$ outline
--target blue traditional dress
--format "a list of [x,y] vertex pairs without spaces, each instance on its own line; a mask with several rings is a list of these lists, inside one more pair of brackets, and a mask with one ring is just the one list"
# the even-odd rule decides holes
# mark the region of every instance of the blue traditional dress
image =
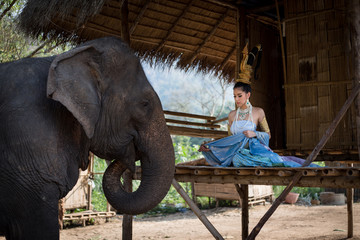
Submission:
[[[265,132],[256,131],[256,125],[252,120],[252,114],[250,111],[250,120],[234,120],[230,129],[233,135],[208,143],[204,145],[211,151],[206,152],[202,152],[208,163],[213,166],[220,166],[225,167],[229,166],[240,167],[254,167],[258,166],[263,167],[300,167],[305,161],[299,158],[291,156],[280,156],[269,148],[269,134]],[[242,132],[249,130],[256,132],[256,137],[250,138],[246,137]],[[318,165],[312,164],[310,166],[316,166]]]

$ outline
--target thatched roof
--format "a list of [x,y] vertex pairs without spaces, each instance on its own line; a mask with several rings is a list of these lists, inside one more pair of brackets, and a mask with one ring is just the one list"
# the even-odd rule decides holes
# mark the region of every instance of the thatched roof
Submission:
[[[275,4],[274,0],[186,0],[182,1],[152,0],[128,0],[128,22],[131,46],[140,57],[153,63],[163,63],[170,66],[176,62],[181,69],[195,68],[200,71],[211,72],[226,80],[231,81],[235,75],[236,51],[236,35],[237,9],[243,9],[247,17],[262,22],[271,28],[276,29],[277,19]],[[108,0],[93,0],[89,1],[75,0],[28,0],[25,8],[20,16],[20,27],[28,34],[35,37],[41,36],[45,38],[60,41],[66,41],[79,42],[110,35],[121,36],[121,7],[124,1]]]

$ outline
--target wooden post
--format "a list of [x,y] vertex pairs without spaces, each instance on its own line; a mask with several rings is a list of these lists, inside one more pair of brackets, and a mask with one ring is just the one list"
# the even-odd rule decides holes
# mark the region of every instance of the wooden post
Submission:
[[[123,221],[122,225],[123,229],[122,234],[122,239],[125,240],[131,240],[132,238],[132,224],[133,216],[131,215],[124,214],[123,217]],[[130,192],[132,192],[132,175],[130,171],[128,170],[126,170],[123,174],[124,185],[125,191]]]
[[[307,166],[315,159],[330,137],[331,137],[337,126],[354,100],[358,94],[360,89],[360,84],[357,84],[353,89],[350,95],[340,110],[331,124],[326,131],[321,139],[307,159],[303,165],[303,167]],[[263,226],[275,211],[280,204],[284,201],[287,195],[298,181],[302,178],[302,172],[297,172],[292,180],[289,184],[283,191],[278,198],[277,198],[269,209],[254,228],[247,239],[252,240],[257,236]]]
[[[349,28],[351,52],[353,57],[353,62],[354,64],[353,69],[354,73],[353,78],[353,86],[360,85],[359,81],[360,77],[360,5],[359,1],[353,1],[350,0],[346,1],[347,7],[347,14],[346,14],[348,22]],[[353,200],[354,188],[349,188],[345,191],[347,191],[347,202],[348,224],[348,238],[353,238]],[[356,116],[357,134],[356,139],[357,137],[357,142],[359,158],[360,160],[360,95],[355,100]]]
[[[89,152],[89,161],[88,174],[90,174],[90,176],[93,176],[94,166],[94,154],[91,152]],[[88,210],[92,210],[92,203],[91,205],[92,199],[92,186],[90,185],[88,185],[88,201],[87,208]]]
[[130,45],[130,36],[128,22],[128,12],[129,14],[128,7],[128,0],[124,0],[122,1],[121,10],[121,36],[124,41],[129,45]]
[[187,203],[189,206],[199,219],[211,233],[214,237],[215,239],[219,239],[223,240],[223,238],[219,232],[216,229],[210,222],[197,206],[186,193],[179,183],[174,179],[172,180],[172,184],[177,191]]
[[240,66],[242,55],[241,57],[242,49],[245,45],[246,39],[246,21],[245,12],[244,8],[239,7],[238,9],[237,7],[237,12],[236,31],[236,57],[235,76],[235,80],[238,78],[240,70]]
[[283,39],[283,35],[281,25],[280,13],[279,12],[278,0],[275,0],[276,6],[277,15],[278,19],[278,28],[280,37],[280,41],[282,56],[283,68],[284,80],[284,84],[288,83],[287,82],[287,78],[286,63],[285,53]]
[[[353,80],[353,85],[355,86],[359,84],[360,74],[360,5],[359,1],[354,1],[348,0],[347,3],[347,14],[346,14],[349,26],[350,34],[350,44],[351,48],[350,50],[352,54],[353,60],[353,69],[354,73]],[[360,159],[360,97],[359,95],[355,101],[356,113],[357,137],[357,142],[359,157]]]
[[[130,46],[130,36],[128,20],[128,16],[129,12],[128,7],[128,0],[122,0],[121,11],[121,36],[124,41]],[[132,238],[132,224],[133,216],[131,215],[124,214],[123,217],[123,221],[122,225],[123,229],[122,234],[122,239],[125,240],[131,240]],[[126,170],[123,174],[124,185],[125,191],[132,192],[132,175],[129,170]]]
[[347,199],[347,205],[348,223],[348,234],[347,236],[348,238],[352,238],[353,236],[353,197],[354,189],[352,188],[348,188],[347,190],[346,188],[347,195],[346,193]]
[[249,233],[249,203],[248,194],[249,196],[248,189],[248,185],[243,185],[245,184],[239,185],[240,184],[235,184],[236,189],[239,195],[241,200],[242,216],[242,240],[244,240],[248,237]]
[[194,181],[191,181],[192,196],[192,199],[195,204],[197,204],[197,199],[195,190],[195,186]]

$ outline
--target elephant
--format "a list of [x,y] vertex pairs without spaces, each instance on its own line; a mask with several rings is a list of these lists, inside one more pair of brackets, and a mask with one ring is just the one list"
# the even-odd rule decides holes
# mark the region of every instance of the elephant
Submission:
[[[85,42],[69,51],[55,56],[40,58],[27,58],[0,64],[0,232],[8,239],[59,239],[58,203],[76,184],[79,174],[79,169],[85,170],[88,166],[88,156],[90,151],[102,159],[113,160],[103,176],[103,188],[109,203],[121,213],[132,215],[143,213],[155,207],[167,193],[174,175],[174,151],[171,138],[166,124],[161,103],[158,96],[147,79],[140,61],[127,44],[117,37],[105,37]],[[141,161],[141,184],[135,192],[126,192],[120,181],[122,173],[127,169],[134,173],[136,161]]]

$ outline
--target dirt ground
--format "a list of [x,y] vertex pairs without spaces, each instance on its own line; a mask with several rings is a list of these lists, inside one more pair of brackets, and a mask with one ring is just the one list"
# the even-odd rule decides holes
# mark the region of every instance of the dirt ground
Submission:
[[[316,239],[318,240],[347,239],[347,210],[346,205],[338,206],[311,206],[282,204],[264,226],[256,239],[262,240],[297,239]],[[214,239],[211,234],[207,229],[191,210],[186,212],[154,217],[140,218],[135,217],[133,223],[133,240],[158,239],[189,239],[203,240]],[[98,220],[96,224],[91,226],[71,228],[61,230],[60,236],[62,240],[103,240],[122,239],[122,216],[113,217],[108,223]],[[225,239],[241,239],[241,210],[238,208],[218,208],[203,211],[210,221]],[[250,216],[250,232],[271,205],[266,205],[258,205],[251,208],[249,212]],[[354,203],[354,237],[351,239],[360,239],[360,203]]]
[[[256,239],[259,240],[278,240],[287,239],[296,240],[300,239],[315,240],[332,240],[347,239],[347,210],[346,205],[338,206],[310,206],[282,204],[264,226]],[[162,216],[148,217],[144,218],[134,217],[133,226],[133,240],[164,239],[205,240],[214,239],[212,235],[191,210],[184,213],[179,213]],[[103,219],[97,219],[95,225],[89,225],[85,227],[73,227],[64,229],[60,231],[60,240],[118,240],[122,239],[122,216],[118,215],[107,222]],[[224,239],[241,239],[241,210],[238,208],[217,208],[202,211],[218,231],[222,235]],[[265,205],[258,205],[251,208],[249,212],[250,218],[250,225],[249,232],[257,224],[259,220],[269,208],[269,204]],[[354,236],[352,239],[360,240],[360,203],[354,203]],[[4,237],[0,237],[0,240],[4,240]]]

